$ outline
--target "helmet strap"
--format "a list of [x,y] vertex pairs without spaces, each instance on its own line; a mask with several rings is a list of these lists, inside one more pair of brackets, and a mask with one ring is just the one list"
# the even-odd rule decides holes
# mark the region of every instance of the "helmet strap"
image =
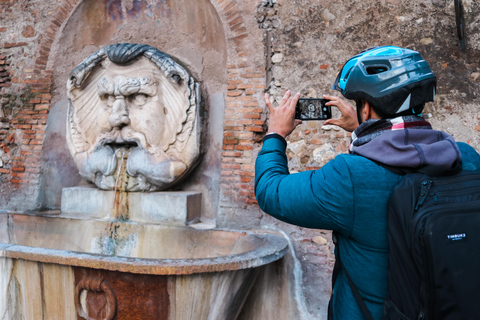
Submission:
[[363,104],[362,100],[356,100],[356,109],[358,124],[360,125],[362,124],[362,120],[361,115],[364,105],[364,102]]

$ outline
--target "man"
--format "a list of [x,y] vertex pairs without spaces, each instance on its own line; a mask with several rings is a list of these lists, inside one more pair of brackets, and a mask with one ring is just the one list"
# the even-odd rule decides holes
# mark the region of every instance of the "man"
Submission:
[[[319,170],[289,174],[286,154],[286,143],[285,139],[301,121],[294,119],[295,106],[300,95],[287,92],[276,109],[265,95],[265,101],[270,113],[269,128],[256,162],[255,192],[260,207],[267,213],[283,221],[303,227],[334,230],[337,238],[336,257],[340,256],[344,266],[374,319],[381,319],[383,301],[387,291],[387,203],[393,190],[404,174],[417,171],[433,175],[453,174],[463,169],[480,169],[480,157],[471,147],[462,143],[457,144],[448,134],[430,129],[430,124],[420,117],[425,103],[434,99],[436,83],[436,77],[418,52],[397,47],[387,46],[368,49],[348,60],[335,81],[334,88],[340,91],[345,97],[356,101],[357,110],[336,96],[323,96],[331,101],[327,104],[338,108],[341,113],[341,118],[328,120],[324,124],[333,124],[353,132],[349,153],[339,155]],[[331,316],[335,319],[364,319],[343,269],[339,272],[333,291]]]

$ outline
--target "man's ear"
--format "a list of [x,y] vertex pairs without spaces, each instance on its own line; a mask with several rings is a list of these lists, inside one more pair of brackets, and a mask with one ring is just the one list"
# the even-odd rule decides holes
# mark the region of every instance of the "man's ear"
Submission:
[[367,121],[367,120],[371,119],[372,113],[371,105],[370,105],[368,101],[362,100],[363,107],[362,109],[363,121]]
[[374,119],[378,119],[380,118],[374,110],[372,106],[370,105],[368,101],[363,100],[363,105],[362,112],[364,121],[366,121],[373,118]]

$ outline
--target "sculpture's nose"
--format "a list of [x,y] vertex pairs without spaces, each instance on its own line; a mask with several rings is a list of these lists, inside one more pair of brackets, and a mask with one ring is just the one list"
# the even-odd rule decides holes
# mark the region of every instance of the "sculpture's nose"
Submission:
[[121,96],[116,96],[114,104],[113,102],[112,110],[111,114],[109,118],[109,122],[112,127],[116,127],[123,126],[130,124],[130,117],[129,119],[127,104],[125,100],[125,97]]

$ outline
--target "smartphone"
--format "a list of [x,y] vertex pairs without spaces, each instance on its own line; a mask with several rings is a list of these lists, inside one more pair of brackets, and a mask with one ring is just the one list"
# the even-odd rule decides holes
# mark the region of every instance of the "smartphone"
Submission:
[[326,120],[332,118],[331,107],[324,104],[329,101],[325,99],[305,98],[300,98],[296,106],[295,119],[306,120]]

